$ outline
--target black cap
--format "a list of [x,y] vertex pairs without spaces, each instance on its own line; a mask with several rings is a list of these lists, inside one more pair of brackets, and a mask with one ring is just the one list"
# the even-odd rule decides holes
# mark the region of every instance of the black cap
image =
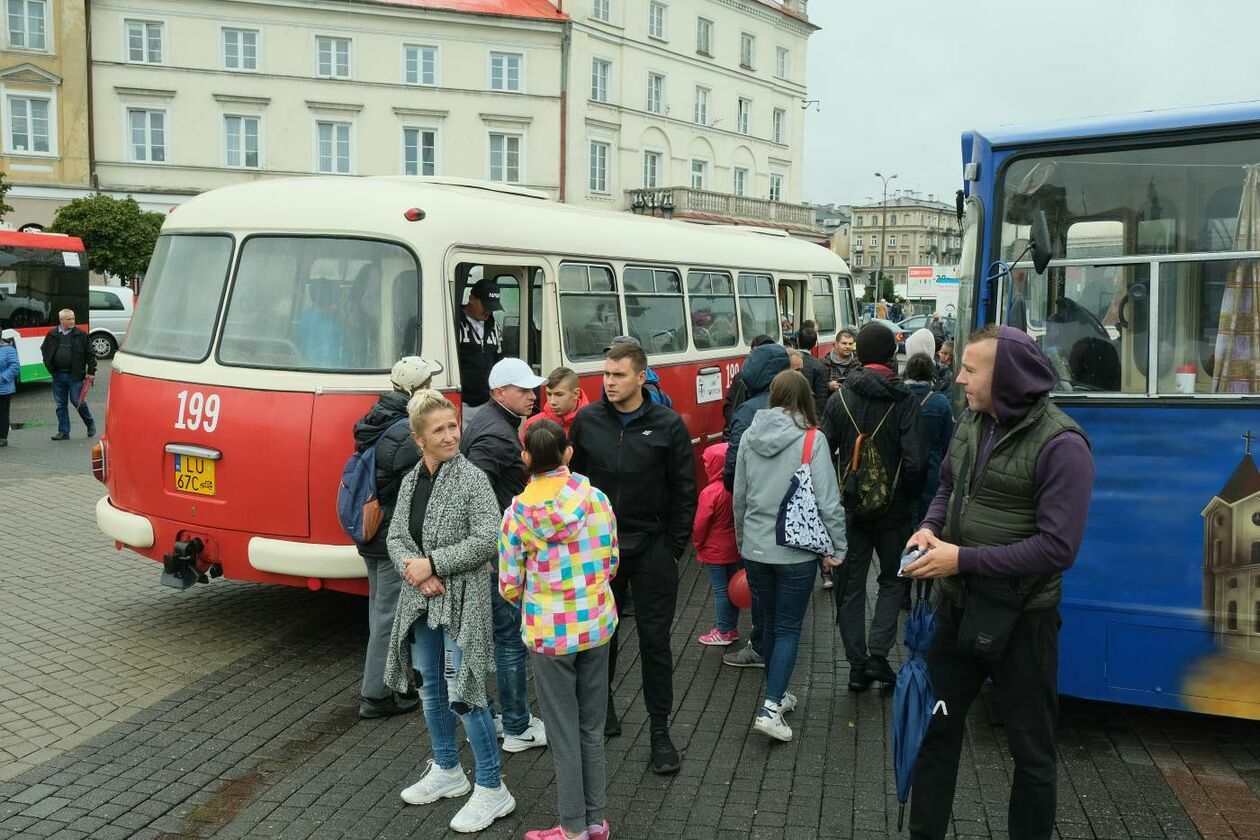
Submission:
[[469,296],[479,298],[490,312],[501,311],[503,307],[500,301],[501,293],[500,287],[491,280],[483,279],[476,282],[471,288]]
[[872,321],[862,327],[856,338],[856,352],[859,360],[863,365],[872,364],[885,364],[895,359],[897,351],[897,341],[892,331],[881,323]]

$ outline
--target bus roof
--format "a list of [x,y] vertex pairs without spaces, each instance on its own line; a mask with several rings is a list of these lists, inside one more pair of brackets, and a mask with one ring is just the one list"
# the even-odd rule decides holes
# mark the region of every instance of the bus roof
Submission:
[[996,148],[1100,137],[1116,137],[1129,135],[1260,123],[1260,100],[1167,110],[1153,110],[1120,115],[1098,117],[1023,126],[1001,126],[978,132]]
[[[303,235],[370,235],[415,242],[420,251],[425,240],[475,249],[500,250],[640,260],[655,263],[731,266],[792,272],[849,273],[844,261],[830,250],[805,240],[765,235],[764,231],[725,225],[711,226],[577,206],[502,191],[503,185],[477,182],[461,183],[415,176],[381,176],[373,177],[315,176],[264,180],[215,189],[185,202],[167,217],[162,232],[293,233]],[[403,213],[414,206],[425,212],[424,220],[407,222]]]
[[33,232],[22,232],[7,230],[0,230],[0,247],[21,247],[47,250],[81,252],[85,250],[82,241],[78,238],[62,234]]

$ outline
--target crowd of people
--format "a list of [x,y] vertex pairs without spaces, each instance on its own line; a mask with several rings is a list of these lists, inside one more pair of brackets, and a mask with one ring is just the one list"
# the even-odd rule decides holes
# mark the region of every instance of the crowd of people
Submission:
[[[611,689],[625,608],[633,595],[653,772],[674,774],[683,760],[669,733],[674,701],[672,634],[682,558],[693,548],[713,587],[713,627],[695,641],[724,648],[726,665],[765,669],[764,688],[749,727],[778,742],[794,738],[788,716],[801,702],[791,691],[800,637],[817,578],[831,591],[852,692],[896,683],[890,655],[912,579],[936,579],[941,631],[927,661],[946,713],[933,716],[916,772],[910,836],[940,839],[948,828],[966,710],[987,676],[995,683],[1016,768],[1010,803],[1012,838],[1049,837],[1054,818],[1057,609],[1061,576],[1079,548],[1093,475],[1087,438],[1047,400],[1054,373],[1034,342],[1016,330],[989,328],[968,341],[958,375],[969,408],[956,420],[944,391],[953,383],[952,348],[923,329],[907,340],[908,359],[899,366],[897,340],[882,323],[839,332],[834,348],[816,359],[817,331],[807,323],[792,349],[760,336],[728,392],[726,440],[702,450],[704,487],[698,491],[690,432],[652,377],[645,351],[633,338],[619,336],[606,347],[600,399],[587,398],[574,371],[563,367],[538,377],[526,362],[494,352],[493,300],[484,286],[461,327],[461,376],[485,374],[475,412],[462,412],[429,385],[441,366],[415,357],[402,358],[392,372],[393,387],[354,428],[357,453],[375,449],[376,489],[383,517],[377,534],[359,544],[370,581],[369,632],[359,715],[369,719],[421,709],[433,751],[427,770],[400,795],[415,806],[472,793],[450,824],[459,832],[480,832],[516,807],[500,773],[500,752],[548,748],[555,766],[558,824],[526,833],[527,840],[608,838],[603,741],[622,732]],[[743,645],[732,587],[740,576],[751,594],[751,627]],[[472,784],[460,764],[455,721],[463,725],[474,761]],[[867,578],[876,562],[878,590],[872,620],[866,620]],[[530,713],[526,671],[533,673],[538,716]],[[540,386],[546,405],[534,412]]]

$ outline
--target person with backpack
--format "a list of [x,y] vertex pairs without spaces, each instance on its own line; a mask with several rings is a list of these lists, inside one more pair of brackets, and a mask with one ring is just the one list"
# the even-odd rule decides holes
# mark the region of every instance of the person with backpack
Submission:
[[830,567],[837,566],[846,549],[845,517],[825,438],[818,433],[813,391],[801,373],[789,370],[776,374],[769,389],[769,408],[757,411],[750,426],[743,436],[737,460],[733,501],[737,543],[745,568],[754,604],[759,607],[761,626],[761,650],[766,666],[766,689],[763,702],[754,717],[753,728],[771,738],[789,742],[794,734],[782,717],[799,705],[788,687],[795,667],[802,625],[812,594],[814,573],[820,558]]
[[525,618],[520,634],[530,653],[540,707],[547,726],[556,781],[560,821],[555,828],[525,832],[525,840],[588,840],[608,837],[609,827],[604,815],[606,778],[604,739],[609,683],[609,645],[618,623],[612,584],[619,558],[616,523],[608,497],[585,477],[567,469],[573,450],[560,424],[544,419],[526,428],[523,455],[531,480],[505,515],[499,540],[499,591],[507,602],[520,605]]
[[[420,454],[411,437],[407,411],[408,402],[415,393],[430,386],[432,378],[444,370],[439,363],[414,356],[401,357],[390,372],[391,391],[383,395],[354,426],[355,451],[347,463],[339,496],[339,515],[367,568],[369,633],[361,689],[360,718],[373,719],[415,711],[420,701],[415,691],[402,696],[386,687],[384,674],[390,634],[403,582],[389,557],[386,539],[402,479],[420,461]],[[377,520],[364,531],[363,510],[375,500],[376,510],[367,516]]]
[[[735,411],[749,395],[743,377],[743,367],[733,375],[728,386],[723,408],[724,427],[722,435],[724,440],[730,440],[731,422]],[[767,335],[759,335],[754,338],[750,345],[750,353],[763,345],[776,343],[774,339]]]
[[[833,593],[836,600],[838,624],[850,667],[849,690],[864,691],[876,680],[891,686],[896,678],[886,657],[895,639],[903,586],[898,574],[901,554],[913,528],[913,513],[926,476],[927,452],[920,424],[918,402],[902,382],[895,371],[897,343],[892,331],[880,323],[869,323],[857,334],[856,353],[863,367],[850,373],[842,389],[828,403],[821,426],[836,457],[847,521],[848,551]],[[868,642],[865,617],[867,578],[873,554],[879,556],[878,594]]]
[[[659,375],[649,366],[646,370],[646,380],[644,386],[652,402],[673,409],[673,401],[661,386]],[[609,344],[603,348],[606,355],[617,344],[627,344],[642,348],[641,342],[633,336],[621,335],[613,338]]]

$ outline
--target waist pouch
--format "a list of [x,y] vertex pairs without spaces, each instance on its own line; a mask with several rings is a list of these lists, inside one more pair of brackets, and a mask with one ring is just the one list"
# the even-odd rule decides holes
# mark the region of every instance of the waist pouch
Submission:
[[1043,580],[1026,592],[1020,590],[1018,579],[970,575],[966,575],[963,584],[965,596],[958,629],[957,646],[961,652],[988,662],[998,662],[1004,656],[1017,621],[1023,613],[1027,601],[1045,585]]

